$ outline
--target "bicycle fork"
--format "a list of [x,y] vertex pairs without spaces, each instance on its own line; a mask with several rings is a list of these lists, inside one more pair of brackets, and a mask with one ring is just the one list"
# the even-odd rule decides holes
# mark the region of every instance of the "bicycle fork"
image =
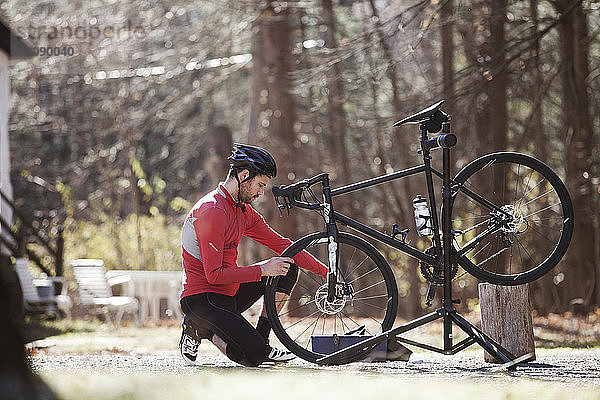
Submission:
[[328,290],[327,295],[327,302],[333,302],[338,297],[336,292],[337,284],[337,267],[339,250],[338,245],[338,230],[336,224],[332,220],[333,210],[332,205],[330,181],[328,176],[324,178],[323,186],[324,208],[324,216],[328,237],[328,263],[327,286]]

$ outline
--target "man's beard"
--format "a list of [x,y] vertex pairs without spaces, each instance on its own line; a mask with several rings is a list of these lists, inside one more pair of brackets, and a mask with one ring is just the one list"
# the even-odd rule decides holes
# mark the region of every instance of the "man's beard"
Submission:
[[255,200],[258,196],[252,195],[249,190],[249,185],[247,185],[241,184],[238,196],[239,197],[239,201],[243,203],[249,204]]

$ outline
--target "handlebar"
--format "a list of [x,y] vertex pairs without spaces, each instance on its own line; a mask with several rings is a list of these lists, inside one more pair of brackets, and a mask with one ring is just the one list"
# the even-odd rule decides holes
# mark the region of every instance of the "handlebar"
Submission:
[[272,190],[275,201],[282,215],[284,209],[289,210],[293,206],[313,210],[322,208],[323,204],[318,202],[312,203],[300,200],[303,191],[309,188],[313,185],[320,182],[324,182],[328,175],[327,173],[322,173],[312,177],[289,185],[279,186],[281,187],[274,186]]

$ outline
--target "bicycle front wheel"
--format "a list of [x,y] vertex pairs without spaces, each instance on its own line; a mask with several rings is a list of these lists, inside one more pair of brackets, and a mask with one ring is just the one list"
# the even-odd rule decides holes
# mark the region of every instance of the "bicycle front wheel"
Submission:
[[[313,362],[327,354],[313,348],[313,337],[340,335],[356,330],[361,330],[366,335],[374,335],[390,329],[395,321],[398,301],[398,291],[394,276],[388,264],[381,254],[369,243],[358,237],[344,233],[338,233],[338,261],[337,288],[342,295],[331,302],[327,300],[327,283],[324,278],[309,271],[299,269],[299,276],[288,300],[277,300],[275,290],[279,277],[275,277],[267,286],[265,297],[266,310],[275,333],[284,346],[298,356],[308,361]],[[303,251],[307,251],[319,260],[328,260],[328,241],[326,231],[306,236],[293,243],[281,256],[292,257]],[[355,361],[357,357],[349,356],[343,363]]]
[[475,160],[462,169],[456,176],[451,210],[454,248],[459,264],[470,273],[481,280],[500,285],[515,285],[527,283],[537,279],[552,269],[564,255],[571,239],[573,228],[573,207],[565,185],[551,169],[539,160],[523,154],[507,152],[487,154]]

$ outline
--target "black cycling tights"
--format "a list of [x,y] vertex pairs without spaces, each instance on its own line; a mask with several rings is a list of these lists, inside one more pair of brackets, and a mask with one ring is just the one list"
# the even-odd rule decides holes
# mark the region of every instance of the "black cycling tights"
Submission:
[[[241,283],[238,291],[233,297],[215,293],[204,293],[188,296],[181,299],[181,307],[183,311],[191,321],[193,326],[203,338],[212,339],[213,333],[218,335],[227,344],[226,351],[227,357],[233,361],[246,366],[257,366],[267,359],[269,348],[263,337],[241,314],[264,295],[265,281],[264,276],[262,282]],[[278,289],[278,291],[289,294],[292,286]]]

